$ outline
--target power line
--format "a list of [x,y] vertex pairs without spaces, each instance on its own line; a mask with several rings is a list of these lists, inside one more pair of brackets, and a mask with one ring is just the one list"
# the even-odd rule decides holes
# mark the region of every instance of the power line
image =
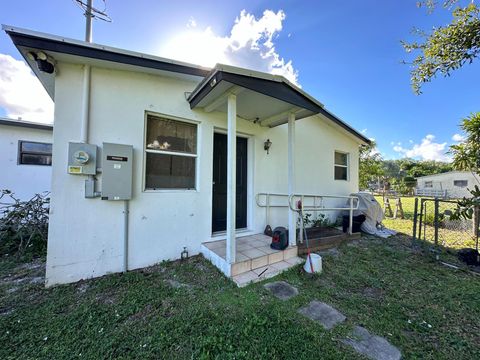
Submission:
[[106,0],[102,0],[104,4],[104,8],[103,10],[99,10],[99,9],[92,6],[88,12],[88,4],[86,3],[82,0],[73,0],[74,3],[80,8],[84,11],[84,15],[87,16],[91,16],[92,18],[101,20],[107,22],[112,22],[112,20],[106,12],[107,10]]

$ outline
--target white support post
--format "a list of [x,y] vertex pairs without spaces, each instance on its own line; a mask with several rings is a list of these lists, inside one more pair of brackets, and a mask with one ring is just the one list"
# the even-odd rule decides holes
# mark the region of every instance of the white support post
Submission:
[[349,202],[350,209],[349,210],[349,227],[348,234],[351,235],[353,234],[353,199],[354,198],[350,197]]
[[[294,149],[295,145],[295,115],[292,111],[288,116],[288,192],[290,196],[294,194],[295,190],[295,161],[294,163],[295,155]],[[289,246],[296,246],[296,213],[293,209],[289,209],[288,218],[289,240]]]
[[230,94],[227,100],[228,135],[227,138],[227,221],[226,228],[227,232],[226,247],[226,259],[227,263],[231,264],[235,263],[236,251],[236,240],[235,236],[236,220],[236,95]]

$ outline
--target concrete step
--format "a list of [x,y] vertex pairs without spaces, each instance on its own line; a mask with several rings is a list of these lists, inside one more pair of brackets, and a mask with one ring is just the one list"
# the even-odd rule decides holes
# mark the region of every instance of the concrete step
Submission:
[[285,260],[284,260],[242,273],[232,277],[232,280],[236,283],[238,287],[242,287],[247,285],[253,283],[267,279],[273,277],[286,270],[296,265],[304,262],[304,260],[296,256],[295,256]]
[[233,277],[249,271],[260,269],[267,266],[287,260],[296,257],[298,253],[297,247],[291,247],[282,251],[274,250],[269,254],[264,255],[257,257],[237,262],[231,265],[231,276]]

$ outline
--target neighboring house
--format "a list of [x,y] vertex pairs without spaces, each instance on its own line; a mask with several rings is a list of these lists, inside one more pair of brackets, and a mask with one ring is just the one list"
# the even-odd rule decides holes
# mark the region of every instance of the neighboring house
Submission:
[[428,196],[446,198],[454,198],[472,197],[468,189],[473,189],[475,185],[480,186],[480,178],[478,174],[466,171],[452,171],[450,172],[425,176],[417,178],[417,187],[415,191],[416,195],[423,196]]
[[[248,260],[236,253],[237,237],[262,233],[266,225],[265,209],[257,205],[255,196],[261,193],[347,195],[358,191],[358,148],[369,140],[325,109],[323,105],[282,77],[223,65],[208,69],[167,59],[16,28],[3,27],[55,102],[54,162],[46,276],[48,285],[71,282],[85,278],[149,266],[164,260],[179,259],[184,248],[192,255],[202,252],[228,276],[238,273],[241,265],[250,268],[264,260],[272,261],[285,255],[276,253]],[[271,209],[268,222],[273,226],[285,226],[295,231],[297,213],[287,207]],[[223,255],[214,255],[204,243],[225,238]],[[289,254],[296,252],[296,231],[289,232]],[[345,206],[346,198],[337,198],[337,206]]]
[[15,196],[25,201],[31,198],[36,194],[50,191],[51,186],[52,164],[52,148],[53,126],[45,124],[22,121],[4,118],[0,118],[0,189],[13,191]]

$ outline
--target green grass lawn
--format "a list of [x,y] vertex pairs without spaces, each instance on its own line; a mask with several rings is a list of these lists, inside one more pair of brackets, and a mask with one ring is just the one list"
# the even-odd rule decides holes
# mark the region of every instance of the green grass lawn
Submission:
[[[43,263],[38,261],[32,266],[21,265],[7,258],[0,259],[0,359],[98,359],[102,358],[189,359],[357,359],[357,355],[338,341],[355,325],[362,325],[375,334],[383,336],[400,349],[405,359],[480,359],[480,278],[469,273],[444,267],[409,247],[410,239],[397,236],[386,241],[364,236],[361,241],[341,245],[337,255],[324,256],[324,274],[308,277],[299,266],[277,277],[299,288],[300,295],[285,302],[279,301],[263,288],[264,282],[239,289],[200,256],[194,257],[185,262],[163,263],[147,269],[46,289],[38,282],[43,273]],[[330,331],[299,315],[296,310],[315,299],[329,303],[347,316],[346,322]]]

